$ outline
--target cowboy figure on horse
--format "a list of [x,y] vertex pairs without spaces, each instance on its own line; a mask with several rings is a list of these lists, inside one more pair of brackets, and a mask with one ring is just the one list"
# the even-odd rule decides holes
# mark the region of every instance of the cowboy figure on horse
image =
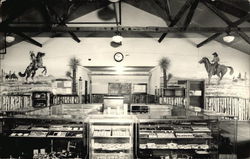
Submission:
[[219,64],[220,59],[219,58],[218,54],[215,52],[211,55],[213,55],[213,57],[212,61],[214,65],[215,69],[214,72],[213,76],[214,75],[218,72],[217,71]]
[[25,77],[26,75],[26,79],[27,81],[30,76],[31,76],[32,80],[34,76],[35,76],[36,72],[39,68],[43,68],[42,74],[43,73],[47,74],[47,70],[45,66],[43,66],[43,64],[42,57],[46,55],[44,54],[46,53],[38,52],[36,56],[33,51],[30,51],[30,54],[31,62],[27,67],[24,73],[19,72],[19,76],[21,77]]
[[219,77],[217,83],[218,84],[219,84],[223,77],[228,71],[229,68],[230,72],[230,75],[232,75],[234,71],[233,67],[224,65],[222,65],[218,63],[220,60],[217,53],[215,51],[212,55],[214,56],[213,61],[212,59],[211,63],[207,57],[203,57],[199,62],[200,64],[204,64],[206,70],[208,74],[208,84],[210,84],[210,80],[213,75],[217,75]]
[[35,55],[33,51],[30,51],[30,55],[31,61],[30,66],[33,68],[35,68],[35,66],[37,62],[36,56]]

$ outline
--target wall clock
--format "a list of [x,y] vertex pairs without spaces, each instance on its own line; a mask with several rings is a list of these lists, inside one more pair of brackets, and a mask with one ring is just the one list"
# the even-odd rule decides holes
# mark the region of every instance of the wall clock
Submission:
[[114,59],[116,62],[120,62],[124,59],[124,55],[120,52],[116,52],[114,55]]

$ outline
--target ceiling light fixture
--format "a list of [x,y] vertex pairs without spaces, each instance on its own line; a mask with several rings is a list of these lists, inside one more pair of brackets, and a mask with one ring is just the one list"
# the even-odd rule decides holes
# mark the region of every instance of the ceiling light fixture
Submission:
[[113,3],[120,1],[118,0],[108,0]]
[[114,42],[118,44],[121,44],[123,39],[123,37],[122,37],[120,32],[117,32],[116,35],[115,34],[112,38],[112,42]]
[[112,41],[116,43],[121,43],[123,39],[123,37],[119,35],[116,35],[112,37]]
[[15,37],[11,35],[6,35],[6,41],[7,43],[11,43],[11,42],[15,41]]
[[223,37],[223,40],[228,43],[232,43],[230,42],[234,41],[235,37],[229,34],[227,34],[227,35]]

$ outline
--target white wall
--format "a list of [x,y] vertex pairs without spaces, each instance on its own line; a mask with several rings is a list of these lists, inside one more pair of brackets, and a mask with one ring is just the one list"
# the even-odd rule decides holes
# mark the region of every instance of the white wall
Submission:
[[122,75],[124,76],[92,76],[92,93],[95,94],[108,94],[108,83],[129,83],[133,84],[140,83],[148,83],[148,76],[126,76]]
[[[225,77],[231,79],[241,73],[242,75],[246,72],[250,75],[250,56],[237,50],[236,50],[214,41],[198,49],[194,44],[204,40],[203,38],[194,38],[190,39],[180,38],[166,38],[162,43],[158,43],[156,38],[125,38],[121,47],[116,48],[110,47],[110,38],[81,38],[82,42],[81,43],[77,43],[70,38],[56,38],[52,39],[46,38],[34,38],[38,41],[44,44],[43,48],[39,48],[26,42],[22,42],[7,49],[7,54],[4,60],[1,61],[1,67],[7,72],[10,70],[17,72],[24,71],[27,66],[30,62],[29,55],[29,50],[45,52],[46,54],[43,60],[44,64],[48,69],[48,74],[61,77],[65,75],[65,72],[69,69],[68,62],[71,57],[74,56],[81,59],[81,64],[85,66],[114,66],[118,64],[113,59],[114,52],[121,51],[125,56],[124,61],[119,64],[126,66],[154,66],[158,65],[158,62],[161,57],[166,56],[170,58],[171,64],[169,71],[171,73],[176,77],[191,78],[207,78],[207,74],[203,65],[199,64],[198,61],[205,56],[212,58],[212,53],[216,51],[219,55],[221,60],[221,64],[232,66],[235,73],[231,77],[228,73]],[[157,79],[159,77],[152,76],[152,81]],[[87,80],[87,75],[85,75],[83,80]],[[91,61],[87,60],[91,57]]]
[[[158,38],[124,38],[122,46],[116,48],[110,47],[111,38],[81,38],[81,43],[76,42],[70,38],[33,38],[44,45],[42,48],[33,45],[26,42],[19,43],[7,49],[7,54],[4,60],[1,61],[1,66],[5,72],[13,71],[18,72],[22,71],[23,72],[30,62],[29,53],[30,50],[45,52],[46,56],[43,58],[44,64],[48,69],[48,74],[60,77],[65,76],[65,73],[69,68],[68,64],[71,57],[75,56],[80,59],[83,66],[115,66],[118,64],[113,59],[114,52],[122,52],[125,56],[124,60],[119,64],[126,66],[157,66],[160,58],[166,55],[171,61],[171,65],[169,71],[171,73],[176,77],[189,78],[207,78],[207,74],[203,65],[199,64],[198,61],[204,56],[212,58],[212,52],[218,52],[222,64],[228,65],[233,67],[235,73],[231,77],[228,73],[224,78],[231,79],[241,73],[242,75],[246,72],[250,79],[250,56],[237,50],[231,48],[215,41],[209,43],[200,48],[196,48],[196,45],[207,38],[198,37],[190,38],[170,38],[166,37],[161,43],[158,43]],[[167,26],[164,20],[123,2],[122,7],[123,12],[122,22],[123,26]],[[116,77],[102,79],[104,78],[93,77],[93,91],[98,92],[103,92],[107,91],[106,86],[101,88],[101,82],[108,83],[108,80],[112,81],[121,80]],[[150,88],[148,88],[150,93],[154,93],[154,88],[159,85],[159,76],[161,70],[157,70],[156,72],[152,72],[152,76],[149,82]],[[98,17],[98,11],[94,11],[84,16],[76,19],[74,22],[81,21],[101,21]],[[81,68],[78,69],[78,77],[83,75],[83,80],[89,80],[86,72],[81,72]],[[147,81],[146,78],[140,81]],[[40,69],[37,74],[41,73]],[[93,59],[90,61],[87,59]],[[249,80],[247,84],[249,86]]]
[[156,67],[150,71],[151,75],[150,79],[149,80],[149,87],[150,85],[149,90],[149,94],[150,94],[154,95],[155,93],[155,89],[159,89],[160,87],[160,76],[162,76],[161,74],[161,70],[159,66]]

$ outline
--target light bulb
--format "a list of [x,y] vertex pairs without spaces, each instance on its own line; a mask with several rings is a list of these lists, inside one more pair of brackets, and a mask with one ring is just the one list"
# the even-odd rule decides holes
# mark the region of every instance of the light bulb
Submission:
[[6,36],[6,42],[10,43],[14,41],[15,39],[15,37],[13,36]]
[[226,35],[228,36],[224,36],[223,39],[225,42],[229,43],[233,41],[234,41],[235,37],[231,35]]
[[112,41],[116,43],[121,43],[123,39],[123,37],[119,35],[116,35],[112,37]]
[[109,0],[109,1],[114,3],[120,1],[118,0]]

